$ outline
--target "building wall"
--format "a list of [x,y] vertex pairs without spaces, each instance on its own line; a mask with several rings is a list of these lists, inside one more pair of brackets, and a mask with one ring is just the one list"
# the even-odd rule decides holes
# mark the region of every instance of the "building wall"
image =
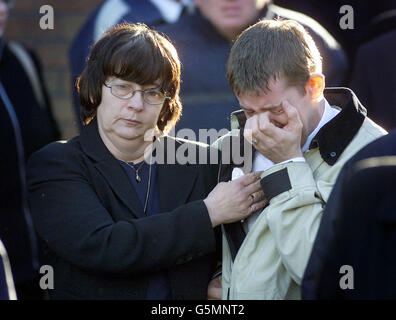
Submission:
[[[73,111],[71,93],[71,75],[68,58],[68,52],[73,39],[91,11],[103,1],[101,0],[15,0],[15,4],[10,13],[5,33],[7,39],[19,41],[35,51],[38,55],[41,61],[44,73],[45,83],[50,95],[54,115],[61,130],[63,139],[69,139],[78,133],[76,118]],[[39,25],[40,19],[43,15],[39,11],[42,5],[51,5],[54,10],[54,30],[42,30]]]

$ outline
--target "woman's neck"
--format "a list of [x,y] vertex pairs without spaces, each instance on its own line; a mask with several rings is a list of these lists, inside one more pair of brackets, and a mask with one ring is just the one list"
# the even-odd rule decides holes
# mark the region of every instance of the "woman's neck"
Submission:
[[126,162],[130,162],[137,163],[143,161],[145,157],[145,153],[148,147],[152,146],[152,141],[145,141],[143,137],[141,137],[131,140],[117,137],[113,137],[109,138],[107,134],[99,132],[103,142],[112,155],[117,159]]

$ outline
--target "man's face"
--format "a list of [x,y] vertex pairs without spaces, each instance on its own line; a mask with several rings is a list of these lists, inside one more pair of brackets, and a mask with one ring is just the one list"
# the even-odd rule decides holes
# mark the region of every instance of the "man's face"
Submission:
[[265,93],[263,91],[243,93],[237,97],[241,108],[243,109],[246,116],[248,118],[261,113],[268,113],[269,122],[282,129],[288,122],[288,118],[282,107],[282,101],[287,101],[296,108],[303,125],[301,141],[303,145],[310,132],[314,130],[317,123],[316,115],[312,106],[312,102],[308,94],[303,95],[296,87],[289,87],[284,79],[282,78],[277,80],[271,79],[268,86],[270,90]]
[[4,35],[5,25],[6,25],[9,9],[9,1],[0,0],[0,38]]
[[195,0],[195,4],[201,12],[214,26],[222,35],[237,35],[248,26],[257,20],[259,13],[266,3],[266,0]]

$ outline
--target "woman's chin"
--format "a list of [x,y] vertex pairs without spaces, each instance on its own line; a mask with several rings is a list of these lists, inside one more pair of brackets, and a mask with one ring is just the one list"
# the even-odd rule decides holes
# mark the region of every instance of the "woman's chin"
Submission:
[[120,130],[117,130],[117,136],[118,136],[123,139],[129,140],[133,140],[138,139],[144,137],[143,133],[139,130],[128,128],[124,128]]

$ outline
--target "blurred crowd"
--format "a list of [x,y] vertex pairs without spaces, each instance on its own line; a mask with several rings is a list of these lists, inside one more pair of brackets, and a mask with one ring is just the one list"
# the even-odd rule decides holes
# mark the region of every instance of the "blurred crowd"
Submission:
[[[93,10],[70,44],[69,55],[73,93],[69,100],[73,102],[75,117],[82,129],[81,106],[75,83],[85,68],[90,49],[108,28],[123,22],[142,23],[166,35],[177,49],[181,62],[181,99],[183,106],[182,116],[176,127],[176,131],[187,128],[195,132],[195,139],[210,144],[206,137],[199,140],[199,129],[230,129],[230,114],[239,109],[239,104],[229,87],[226,77],[226,64],[232,44],[244,29],[262,19],[292,19],[302,24],[311,35],[318,47],[324,62],[325,87],[350,87],[367,110],[368,116],[388,131],[396,128],[396,0],[368,1],[355,0],[347,2],[353,9],[353,29],[343,29],[340,25],[340,9],[346,1],[277,0],[105,0]],[[22,44],[7,38],[7,17],[12,14],[13,0],[0,0],[0,143],[2,154],[0,189],[0,231],[2,264],[0,261],[1,285],[0,299],[46,299],[45,292],[39,288],[39,269],[43,253],[35,232],[29,210],[25,177],[25,166],[30,155],[49,143],[60,139],[59,124],[54,120],[51,101],[51,93],[47,90],[42,75],[43,71],[37,54]],[[315,292],[306,290],[305,298],[331,298],[340,297],[338,291],[325,291],[322,287]],[[359,180],[343,181],[336,191],[342,193],[353,185],[357,188],[363,181],[368,181],[364,176]],[[345,209],[339,195],[337,204],[332,203],[329,210],[336,211],[333,215],[341,215]],[[395,172],[389,169],[376,173],[383,177],[393,177]],[[354,202],[367,200],[367,196],[359,196]],[[355,159],[353,164],[369,156],[364,155]],[[321,252],[330,248],[320,248],[316,245],[314,250]],[[338,241],[332,250],[342,250]],[[396,210],[387,203],[388,207],[377,210]],[[396,145],[396,140],[389,139],[386,143]],[[377,178],[378,186],[386,182]],[[332,221],[326,221],[328,229]],[[392,155],[395,150],[384,153]],[[389,189],[393,185],[390,178]],[[7,270],[12,269],[12,277]]]

